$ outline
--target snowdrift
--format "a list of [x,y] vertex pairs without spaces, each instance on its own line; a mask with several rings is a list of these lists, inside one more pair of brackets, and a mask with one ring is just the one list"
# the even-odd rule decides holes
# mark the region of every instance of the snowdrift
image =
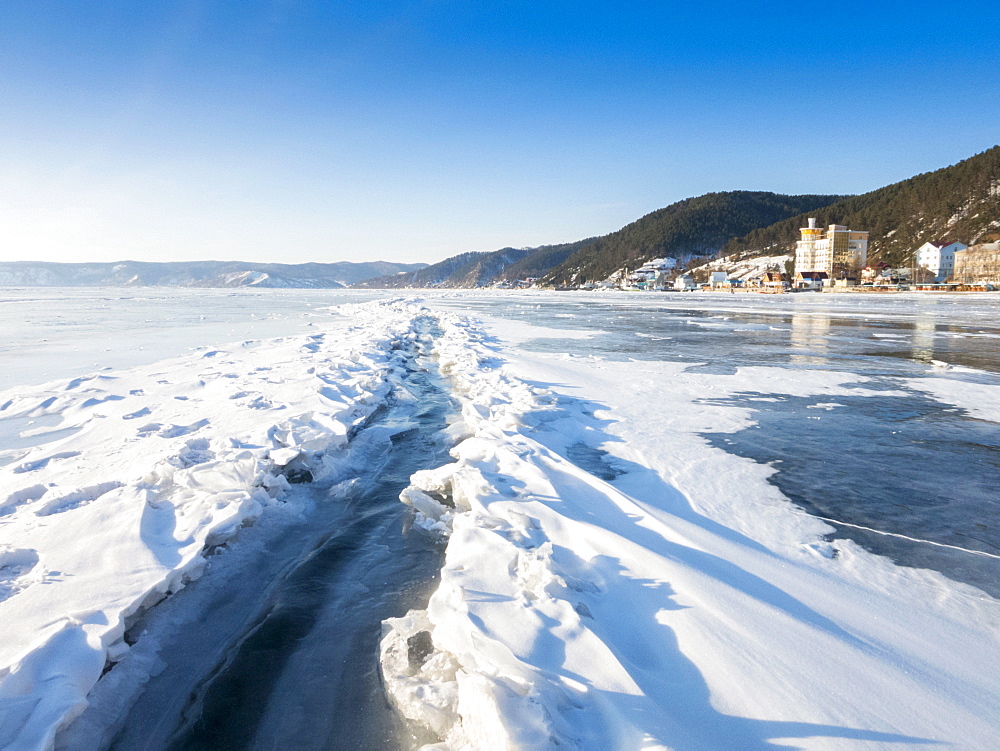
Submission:
[[[779,368],[745,368],[734,377],[686,374],[683,364],[601,364],[597,359],[518,354],[491,344],[474,323],[453,319],[438,344],[442,366],[462,400],[467,436],[452,452],[456,463],[416,474],[401,496],[429,532],[447,537],[447,556],[439,587],[425,609],[385,622],[381,661],[387,688],[402,713],[441,737],[440,749],[546,748],[765,748],[788,744],[801,748],[992,747],[998,741],[996,602],[974,589],[952,582],[933,572],[902,569],[845,541],[823,541],[830,528],[793,508],[766,480],[769,468],[709,448],[696,431],[734,429],[749,418],[746,411],[706,407],[703,396],[756,389],[832,395],[866,393],[861,377],[827,372],[793,375]],[[550,388],[554,384],[587,392],[601,401],[566,397]]]
[[129,371],[108,372],[0,394],[0,418],[35,444],[6,452],[0,474],[0,615],[5,634],[0,643],[0,748],[39,749],[51,747],[56,733],[86,707],[86,695],[108,666],[126,654],[135,635],[128,632],[138,615],[200,575],[208,556],[271,507],[282,503],[290,483],[321,477],[337,468],[338,454],[352,434],[384,400],[391,387],[389,353],[413,334],[413,310],[390,303],[368,306],[346,306],[317,334],[271,341],[249,341],[224,349],[209,349]]

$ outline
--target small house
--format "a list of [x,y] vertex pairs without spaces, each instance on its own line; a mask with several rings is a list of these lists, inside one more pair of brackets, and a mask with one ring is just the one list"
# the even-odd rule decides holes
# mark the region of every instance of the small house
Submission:
[[761,286],[768,288],[778,288],[783,289],[789,285],[784,274],[779,271],[772,270],[764,273],[764,274],[761,278]]
[[794,287],[801,290],[821,290],[828,277],[827,271],[803,271],[796,273]]
[[698,286],[693,277],[687,274],[680,274],[674,281],[674,289],[683,291],[687,291],[697,289]]

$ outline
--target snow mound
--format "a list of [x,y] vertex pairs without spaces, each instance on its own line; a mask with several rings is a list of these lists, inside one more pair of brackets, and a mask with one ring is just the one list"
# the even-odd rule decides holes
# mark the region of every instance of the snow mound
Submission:
[[[241,528],[287,500],[290,483],[322,478],[337,469],[338,455],[353,433],[390,393],[391,350],[412,333],[416,308],[394,301],[333,311],[316,334],[273,340],[252,348],[233,347],[200,351],[145,367],[0,392],[0,419],[44,423],[38,444],[15,451],[0,468],[0,507],[4,544],[0,549],[0,621],[5,625],[0,647],[0,748],[37,749],[50,748],[56,733],[84,709],[87,695],[107,666],[129,652],[128,629],[142,612],[200,575],[212,548],[236,541]],[[46,431],[62,437],[46,442]]]
[[[434,749],[607,748],[764,748],[786,738],[803,748],[850,749],[955,743],[987,748],[1000,737],[994,679],[996,602],[932,572],[900,569],[846,541],[824,542],[828,526],[801,513],[765,482],[769,468],[709,448],[695,438],[697,429],[723,429],[703,402],[704,391],[657,392],[676,417],[677,438],[652,398],[636,398],[651,378],[636,365],[629,381],[620,371],[601,374],[603,365],[552,357],[551,372],[521,361],[537,385],[518,377],[475,323],[444,312],[436,351],[463,407],[452,464],[416,473],[400,500],[413,507],[417,524],[448,542],[440,582],[427,607],[384,622],[380,661],[386,690],[403,715],[440,738]],[[770,390],[838,395],[860,392],[851,374],[814,373],[789,383],[777,368],[742,368],[728,388],[767,384]],[[620,432],[642,441],[626,443],[616,463],[601,446],[616,439],[594,405],[558,395],[544,384],[585,382],[635,422]],[[698,375],[691,382],[721,392],[725,376]],[[654,459],[659,442],[675,449],[674,462]],[[716,472],[693,473],[715,461]],[[685,366],[665,362],[681,376]]]

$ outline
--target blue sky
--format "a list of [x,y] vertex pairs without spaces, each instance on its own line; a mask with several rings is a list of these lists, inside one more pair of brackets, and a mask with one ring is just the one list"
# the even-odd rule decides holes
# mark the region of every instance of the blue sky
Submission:
[[712,191],[747,189],[795,193],[858,193],[959,161],[1000,142],[1000,52],[993,32],[1000,27],[1000,2],[855,2],[499,2],[209,1],[13,0],[0,4],[0,260],[111,260],[436,261],[459,252],[570,241],[611,231],[672,201]]

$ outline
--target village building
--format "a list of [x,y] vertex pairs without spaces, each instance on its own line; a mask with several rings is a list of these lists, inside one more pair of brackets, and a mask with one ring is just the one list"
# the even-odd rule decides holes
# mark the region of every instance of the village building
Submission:
[[768,270],[760,279],[760,291],[767,292],[782,292],[791,285],[788,283],[786,275],[779,271],[775,270]]
[[776,269],[768,269],[749,276],[745,282],[746,288],[757,292],[782,292],[791,287],[788,275]]
[[647,290],[664,291],[672,287],[672,280],[668,277],[670,276],[667,272],[661,271],[656,274],[656,276],[647,282]]
[[953,276],[956,281],[966,284],[987,283],[1000,283],[1000,241],[994,242],[977,244],[955,253],[955,267]]
[[684,291],[697,289],[698,286],[693,277],[687,274],[681,274],[674,280],[674,289]]
[[824,284],[829,277],[825,271],[797,271],[795,276],[794,287],[801,290],[821,290]]
[[901,283],[906,283],[912,281],[912,269],[907,267],[897,267],[884,270],[882,276],[889,278],[890,282]]
[[867,260],[868,232],[853,230],[841,225],[832,224],[825,230],[816,226],[816,218],[808,218],[808,227],[800,229],[801,238],[796,245],[795,266],[796,272],[825,272],[830,279],[854,276]]
[[965,244],[959,242],[929,241],[915,251],[915,267],[926,269],[933,273],[937,282],[942,282],[954,275],[955,267],[955,254],[968,248]]
[[727,286],[728,274],[724,271],[712,271],[709,275],[708,284],[713,290]]
[[666,286],[666,280],[678,263],[672,258],[657,258],[646,262],[630,274],[626,274],[622,287],[626,289],[645,289],[649,290],[658,289],[663,290]]
[[669,284],[667,280],[677,263],[676,259],[670,258],[658,258],[646,262],[634,271],[625,274],[621,285],[622,289],[661,290],[665,290]]

